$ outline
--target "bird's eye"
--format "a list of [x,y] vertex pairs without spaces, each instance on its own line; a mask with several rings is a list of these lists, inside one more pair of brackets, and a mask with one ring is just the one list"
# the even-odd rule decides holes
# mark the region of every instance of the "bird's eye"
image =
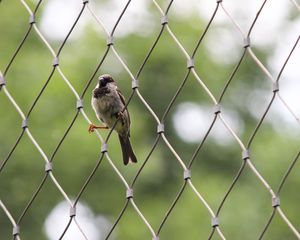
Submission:
[[99,79],[99,87],[104,87],[108,84],[106,83],[111,83],[115,81],[109,76],[100,76]]
[[106,82],[113,82],[112,78],[108,77],[105,78]]

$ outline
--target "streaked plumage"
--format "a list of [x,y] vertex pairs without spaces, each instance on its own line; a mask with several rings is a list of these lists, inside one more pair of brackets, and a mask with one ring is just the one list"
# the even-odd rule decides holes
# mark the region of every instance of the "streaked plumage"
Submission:
[[[122,150],[124,164],[127,165],[129,161],[133,162],[137,162],[136,157],[132,149],[129,137],[130,137],[130,120],[129,113],[127,108],[123,111],[125,104],[125,99],[124,97],[118,88],[115,82],[110,75],[106,74],[99,77],[99,81],[94,90],[93,90],[91,103],[94,110],[98,119],[102,121],[108,128],[112,128],[118,118],[120,118],[117,123],[114,129],[118,134]],[[101,128],[94,125],[88,130],[92,132],[94,128]]]

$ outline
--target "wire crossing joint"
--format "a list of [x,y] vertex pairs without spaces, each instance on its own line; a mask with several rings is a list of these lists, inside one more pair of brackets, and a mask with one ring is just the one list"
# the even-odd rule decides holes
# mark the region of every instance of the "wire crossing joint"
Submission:
[[134,189],[130,188],[126,190],[126,198],[128,199],[133,198],[133,190]]
[[213,110],[216,115],[220,113],[221,113],[221,106],[219,103],[214,105]]
[[31,24],[31,25],[35,23],[36,23],[35,16],[36,15],[32,14],[29,16],[29,24]]
[[161,21],[161,25],[169,24],[168,23],[168,17],[169,16],[166,15],[162,16]]
[[76,216],[76,206],[73,206],[70,208],[70,212],[69,213],[71,218]]
[[45,172],[47,172],[47,173],[51,171],[52,171],[53,167],[52,169],[52,163],[51,162],[47,162],[45,165]]
[[101,148],[101,153],[103,153],[108,152],[108,148],[106,142],[103,142]]
[[279,91],[279,85],[278,81],[274,81],[276,82],[273,82],[272,87],[272,89],[274,93]]
[[250,158],[250,153],[248,149],[244,150],[242,152],[242,159],[245,160],[246,160]]
[[24,119],[22,122],[21,126],[23,129],[28,128],[28,119]]
[[20,228],[17,224],[16,226],[13,226],[13,233],[12,231],[13,236],[16,236],[20,234]]
[[187,170],[184,170],[183,176],[184,180],[191,179],[191,170],[189,169],[185,169]]
[[52,63],[53,67],[57,67],[59,65],[59,61],[58,57],[55,57],[53,60],[53,65]]
[[6,85],[6,82],[4,77],[0,72],[0,86]]
[[214,228],[218,226],[219,226],[219,221],[218,217],[212,217],[211,222],[212,227]]
[[278,197],[272,197],[272,207],[276,208],[276,207],[280,206],[280,198]]
[[244,38],[244,48],[246,48],[250,47],[251,42],[250,41],[250,37],[248,36]]
[[132,81],[132,89],[135,89],[139,87],[139,81],[138,80],[134,78]]
[[157,125],[157,133],[159,134],[164,133],[165,128],[164,130],[164,125],[165,124],[161,123]]
[[79,109],[83,108],[83,101],[84,100],[80,99],[79,100],[78,99],[76,103],[76,107],[79,111]]
[[194,68],[195,64],[194,65],[194,60],[195,59],[191,58],[187,60],[187,68],[189,69]]
[[110,35],[109,37],[108,35],[107,42],[107,46],[110,46],[114,44],[114,37]]

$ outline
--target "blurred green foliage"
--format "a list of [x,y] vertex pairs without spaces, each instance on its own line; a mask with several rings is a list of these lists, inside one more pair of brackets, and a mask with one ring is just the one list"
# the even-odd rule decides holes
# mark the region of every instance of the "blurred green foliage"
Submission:
[[[156,230],[183,183],[181,166],[161,139],[134,186],[135,202]],[[241,177],[233,189],[220,213],[221,228],[228,239],[257,239],[272,211],[270,194],[247,166]],[[233,140],[218,142],[210,135],[196,158],[192,168],[192,181],[215,212],[242,163],[240,146]],[[185,58],[171,38],[165,31],[139,78],[140,92],[159,117],[161,117],[187,72]],[[56,71],[29,117],[29,129],[46,154],[50,158],[76,113],[76,98]],[[53,160],[53,173],[69,197],[75,197],[100,157],[100,144],[95,134],[88,134],[86,120],[80,114]],[[44,161],[25,133],[0,176],[0,197],[16,220],[19,216],[44,177]],[[6,75],[7,88],[23,111],[27,113],[51,73],[52,67],[52,56],[33,30]],[[223,109],[234,110],[245,127],[237,133],[246,144],[258,122],[249,109],[256,90],[267,91],[258,101],[256,112],[261,116],[271,98],[271,92],[266,78],[247,55],[222,100]],[[251,156],[256,167],[270,184],[273,189],[277,189],[281,179],[297,150],[298,141],[282,129],[276,129],[267,121],[261,127],[251,147]],[[87,26],[80,37],[69,40],[63,49],[60,58],[60,67],[77,91],[81,94],[106,49],[106,37],[95,27]],[[160,239],[207,239],[211,229],[209,213],[191,189],[187,187],[160,233]],[[156,122],[135,94],[129,105],[132,123],[132,143],[139,160],[138,165],[123,166],[117,136],[113,134],[108,143],[110,157],[130,184],[150,151],[156,137]],[[80,199],[90,206],[95,214],[105,215],[111,222],[115,221],[125,201],[125,188],[105,158]],[[28,28],[28,14],[19,1],[3,1],[0,5],[0,69],[2,73]],[[64,198],[48,178],[46,183],[21,222],[21,239],[47,239],[44,229],[44,221],[55,205]],[[188,143],[179,138],[173,123],[172,117],[178,105],[184,102],[193,102],[201,106],[214,106],[191,73],[187,82],[166,118],[166,136],[183,160],[188,163],[199,143]],[[211,56],[206,37],[195,55],[196,70],[215,96],[219,96],[238,59],[222,64]],[[117,27],[115,47],[132,71],[136,73],[160,30],[159,20],[150,35],[131,34],[119,38]],[[0,95],[0,161],[4,160],[21,132],[21,118],[1,90]],[[170,9],[170,26],[191,54],[207,23],[193,15],[189,18],[179,19]],[[299,169],[296,165],[281,193],[282,208],[295,226],[300,226],[299,207]],[[117,227],[114,239],[151,239],[150,232],[130,205]],[[128,99],[131,93],[131,80],[111,50],[97,74],[111,73]],[[276,216],[264,239],[295,239],[280,217]],[[12,227],[4,212],[0,209],[0,239],[10,239]],[[88,116],[96,123],[96,118],[89,104],[92,90],[97,81],[95,77],[84,97],[84,108]],[[267,59],[272,48],[267,50],[256,48],[255,52],[263,59]],[[45,4],[38,10],[37,21],[38,27]],[[239,56],[244,52],[241,44],[235,48]],[[51,45],[58,49],[61,41],[52,41]],[[207,35],[212,34],[215,28],[213,24]],[[207,113],[213,120],[213,111]],[[220,35],[220,43],[226,45]],[[216,233],[213,239],[219,239]],[[108,133],[103,131],[103,138]]]

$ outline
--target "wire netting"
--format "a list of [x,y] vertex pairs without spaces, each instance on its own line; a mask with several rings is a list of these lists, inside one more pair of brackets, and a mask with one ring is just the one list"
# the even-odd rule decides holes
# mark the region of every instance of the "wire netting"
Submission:
[[[131,207],[149,232],[142,239],[159,239],[164,228],[187,191],[191,191],[199,206],[210,219],[206,224],[207,239],[235,239],[227,235],[226,220],[222,218],[223,207],[231,200],[231,196],[239,193],[241,179],[245,172],[253,174],[251,179],[258,182],[258,189],[263,188],[264,196],[247,196],[254,201],[269,201],[269,209],[265,209],[269,216],[263,219],[264,224],[259,226],[256,233],[247,233],[250,239],[262,239],[268,231],[276,216],[284,223],[293,238],[300,239],[299,221],[295,224],[293,219],[299,217],[299,208],[287,211],[288,202],[279,197],[287,184],[298,186],[295,182],[288,182],[290,174],[294,172],[300,153],[292,147],[286,151],[295,156],[282,159],[286,164],[281,172],[279,184],[270,184],[264,173],[264,165],[274,169],[274,174],[278,174],[277,167],[272,162],[272,153],[266,153],[265,159],[256,159],[251,153],[257,148],[264,148],[255,144],[256,139],[264,138],[264,125],[275,102],[279,102],[295,123],[300,124],[296,109],[287,101],[285,95],[281,93],[279,83],[286,84],[281,77],[291,58],[295,58],[294,52],[299,42],[299,30],[292,45],[286,46],[286,53],[276,75],[269,68],[265,60],[252,44],[252,34],[258,24],[262,24],[259,20],[271,0],[257,1],[256,13],[251,13],[252,21],[248,28],[242,27],[226,4],[227,1],[217,0],[205,27],[193,21],[198,33],[197,40],[193,45],[184,44],[172,27],[173,15],[169,16],[175,1],[163,2],[151,1],[151,9],[156,15],[154,22],[158,30],[154,39],[149,39],[150,43],[141,59],[135,59],[136,66],[128,66],[126,58],[135,58],[134,45],[143,43],[132,43],[132,49],[118,50],[118,44],[122,44],[122,39],[115,36],[120,28],[127,28],[122,23],[130,7],[138,2],[129,0],[118,4],[123,5],[115,22],[109,27],[104,24],[103,17],[95,11],[96,2],[86,0],[72,3],[81,6],[67,34],[59,44],[48,39],[46,34],[41,31],[39,23],[41,8],[50,3],[44,1],[32,2],[21,0],[14,2],[15,8],[24,10],[28,16],[29,24],[25,22],[17,26],[13,26],[14,18],[7,20],[6,28],[15,27],[16,31],[25,32],[11,57],[2,60],[6,65],[0,72],[1,99],[0,106],[18,114],[11,120],[17,129],[21,129],[9,150],[2,153],[5,157],[0,162],[1,189],[14,179],[6,178],[6,172],[10,171],[10,165],[27,175],[22,181],[19,189],[6,189],[4,190],[22,192],[22,188],[35,168],[21,169],[17,166],[22,163],[22,157],[17,162],[13,158],[17,151],[22,152],[22,148],[30,148],[33,153],[32,162],[40,167],[44,163],[39,180],[32,186],[29,199],[24,200],[25,204],[21,206],[13,206],[2,191],[0,198],[1,213],[0,218],[10,222],[12,239],[23,239],[22,232],[29,231],[27,223],[23,225],[24,218],[30,218],[32,209],[41,207],[37,200],[49,187],[58,190],[60,199],[64,199],[69,205],[69,219],[62,232],[56,234],[62,239],[74,223],[78,230],[78,239],[89,239],[89,230],[84,228],[76,210],[86,191],[93,185],[92,189],[100,194],[109,194],[115,183],[105,189],[98,188],[94,179],[109,174],[117,176],[121,183],[124,191],[119,191],[117,198],[123,202],[123,207],[116,210],[110,228],[102,239],[124,239],[121,235],[116,238],[118,226]],[[88,165],[82,172],[82,186],[78,189],[68,189],[64,187],[67,176],[60,176],[60,170],[56,171],[56,160],[65,161],[58,156],[64,151],[68,137],[76,132],[76,137],[86,133],[88,125],[95,119],[89,103],[90,94],[104,65],[112,64],[112,59],[117,62],[120,69],[126,72],[122,85],[129,89],[126,102],[129,110],[134,103],[141,104],[144,110],[140,119],[135,121],[150,121],[157,126],[153,129],[154,138],[143,157],[139,156],[139,162],[132,178],[128,177],[127,171],[132,166],[124,167],[119,165],[120,159],[109,151],[114,134],[111,128],[106,136],[100,131],[95,131],[97,139],[93,137],[94,147],[100,153],[91,160],[95,166]],[[231,160],[240,165],[231,175],[232,181],[226,188],[222,187],[218,190],[223,197],[211,200],[193,180],[193,176],[199,175],[198,168],[192,168],[197,162],[205,160],[200,157],[218,121],[233,139],[234,152]],[[170,139],[173,130],[168,127],[168,118],[185,90],[186,85],[193,82],[194,90],[207,97],[212,111],[205,113],[212,118],[196,148],[190,151],[190,157],[182,156]],[[245,140],[228,119],[226,114],[230,115],[223,106],[224,98],[232,93],[230,89],[235,81],[241,81],[237,76],[243,64],[247,66],[250,60],[255,63],[251,67],[262,75],[260,80],[267,86],[268,90],[260,93],[267,99],[264,107]],[[218,15],[223,15],[234,30],[239,56],[220,87],[220,94],[216,94],[212,88],[204,68],[196,64],[202,61],[197,55],[213,27]],[[145,180],[142,176],[151,163],[155,151],[161,147],[171,153],[168,161],[177,166],[175,175],[180,176],[182,180],[176,182],[177,188],[168,206],[161,206],[153,199],[153,205],[147,208],[159,209],[165,214],[155,219],[149,219],[143,212],[144,202],[135,200],[138,196],[135,191],[137,184]],[[156,111],[157,107],[151,105],[151,99],[143,94],[143,75],[146,68],[151,68],[152,60],[157,51],[162,49],[158,46],[164,37],[170,42],[170,46],[180,57],[184,74],[176,79],[164,78],[164,82],[176,82],[176,89],[168,102],[161,104],[166,106],[163,111]],[[68,45],[78,41],[69,39],[84,15],[90,17],[97,25],[99,37],[96,41],[107,46],[94,63],[96,67],[90,71],[90,76],[79,84],[74,81],[76,71],[64,71],[64,65],[72,61],[72,57],[63,54]],[[38,120],[31,120],[36,110],[42,108],[45,113],[60,111],[57,115],[64,124],[63,134],[53,140],[46,132],[43,141],[48,138],[53,147],[51,151],[44,149],[48,147],[41,144],[39,138],[34,135],[37,124],[42,132],[42,124],[56,124],[48,122],[39,123]],[[48,109],[47,96],[47,89],[57,87],[68,98],[74,99],[73,116],[65,116],[60,109]],[[35,45],[30,43],[37,38],[43,48],[43,54],[48,55],[49,62],[32,66],[30,59],[35,57],[34,53]],[[26,79],[26,83],[38,90],[34,96],[27,96],[31,102],[30,107],[25,107],[17,93],[28,88],[21,82]],[[71,147],[66,154],[70,156],[69,168],[72,173],[72,161],[84,160],[84,151],[88,150],[82,146],[82,156],[73,156]],[[29,68],[34,69],[35,76],[17,72],[17,64],[25,64]],[[29,46],[32,51],[27,62],[19,62],[18,58],[23,54],[23,49]],[[283,0],[288,2],[294,10],[297,17],[300,13],[299,3],[293,0]],[[166,88],[160,90],[160,95],[169,91],[165,85],[154,80],[151,89],[160,88],[160,84]],[[39,69],[45,64],[50,73],[46,76],[39,76]],[[253,90],[245,86],[240,98]],[[36,77],[43,81],[42,85],[29,81]],[[0,5],[1,11],[5,11],[5,7],[8,1],[2,1]],[[78,43],[78,51],[85,51],[84,43]],[[85,122],[86,130],[75,125],[79,122]],[[172,66],[172,58],[168,63],[162,63],[162,67]],[[10,87],[10,81],[16,82],[20,87]],[[246,204],[240,210],[238,205],[236,211],[243,211],[248,208]],[[152,178],[156,178],[159,170],[152,172]],[[1,128],[6,128],[3,114]],[[244,224],[254,224],[243,218]],[[216,147],[217,154],[222,155],[222,151]],[[46,219],[36,219],[35,222],[44,222]],[[83,59],[81,68],[87,68]],[[187,230],[185,239],[191,239]],[[0,231],[0,239],[5,239],[4,235]],[[106,173],[100,170],[104,164]],[[194,222],[194,228],[200,227]],[[233,210],[229,215],[235,216]],[[53,202],[49,194],[49,202]],[[6,136],[0,136],[5,141]],[[186,220],[179,218],[178,222]],[[265,36],[272,38],[279,36]],[[26,141],[26,146],[21,142]]]

